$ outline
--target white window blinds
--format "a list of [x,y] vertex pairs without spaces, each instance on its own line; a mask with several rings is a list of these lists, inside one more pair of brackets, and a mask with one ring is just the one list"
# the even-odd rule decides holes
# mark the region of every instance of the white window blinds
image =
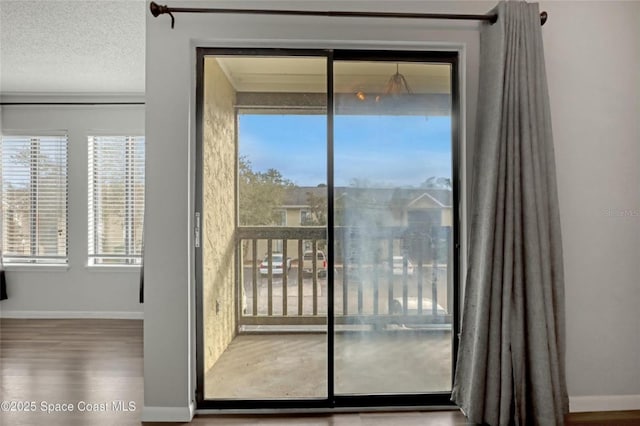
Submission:
[[3,263],[8,264],[66,264],[68,253],[68,180],[67,176],[68,146],[66,136],[2,136],[1,150],[2,202],[2,245]]
[[142,239],[144,207],[144,160],[145,156],[144,136],[91,136],[89,140],[89,230],[88,249],[90,265],[121,265],[140,264]]

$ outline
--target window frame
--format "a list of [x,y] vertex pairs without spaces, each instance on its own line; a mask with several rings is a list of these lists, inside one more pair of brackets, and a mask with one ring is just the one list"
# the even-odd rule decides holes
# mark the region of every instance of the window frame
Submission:
[[[0,200],[3,206],[0,221],[2,228],[0,246],[2,250],[1,261],[5,269],[10,270],[66,270],[69,266],[69,136],[67,130],[39,131],[21,131],[5,130],[0,137]],[[64,145],[64,149],[53,147],[57,152],[64,154],[63,162],[55,164],[61,168],[60,176],[64,178],[63,188],[64,200],[64,254],[57,256],[42,256],[34,254],[40,241],[34,230],[37,226],[37,220],[33,214],[29,216],[28,232],[30,241],[30,255],[18,255],[14,256],[8,255],[5,245],[5,238],[9,238],[5,232],[6,222],[4,204],[6,202],[4,189],[5,181],[2,164],[4,160],[5,140],[11,138],[15,142],[29,140],[29,193],[28,200],[30,212],[35,213],[39,211],[33,204],[34,197],[38,196],[38,191],[31,186],[35,175],[38,180],[39,167],[34,167],[34,160],[33,155],[35,141],[40,142],[44,139],[51,139],[51,143],[60,143]]]
[[[452,255],[453,318],[452,329],[452,384],[456,369],[458,342],[455,337],[460,331],[461,308],[460,303],[460,278],[464,263],[460,255],[461,247],[460,236],[464,227],[461,215],[461,191],[464,185],[460,177],[463,171],[462,150],[463,145],[461,111],[461,90],[464,72],[464,55],[462,49],[454,47],[431,50],[419,50],[395,49],[383,50],[355,48],[351,49],[292,49],[273,47],[247,48],[229,47],[196,47],[196,187],[195,213],[202,212],[202,172],[198,169],[202,167],[203,122],[202,107],[204,98],[203,83],[204,57],[211,55],[294,56],[326,56],[328,61],[328,80],[333,86],[332,67],[334,61],[350,60],[442,62],[451,64],[452,165],[452,215],[453,239],[451,247]],[[204,351],[202,287],[202,249],[196,244],[195,266],[196,288],[196,404],[203,409],[245,409],[250,406],[249,411],[257,409],[318,409],[415,406],[423,407],[452,406],[449,391],[424,394],[408,394],[336,395],[333,390],[333,361],[329,361],[328,387],[329,393],[326,399],[288,399],[284,400],[252,399],[227,400],[219,399],[206,399],[204,393]],[[329,353],[333,353],[333,303],[329,303],[327,334],[329,338]],[[327,184],[330,189],[328,210],[333,212],[333,167],[328,165],[328,177]],[[333,156],[332,141],[333,123],[331,120],[327,137],[329,141],[328,156]],[[333,94],[329,88],[328,114],[333,114]],[[327,224],[329,229],[336,225],[334,219],[330,213]],[[334,263],[333,251],[328,251],[327,260],[330,265]],[[327,243],[329,247],[333,246],[333,233],[329,231]],[[333,301],[333,287],[328,285],[328,298]],[[328,268],[328,281],[333,279],[334,269]]]
[[281,216],[279,223],[277,226],[287,226],[287,213],[286,209],[278,209],[274,212]]
[[301,209],[300,212],[300,226],[308,226],[307,224],[310,219],[311,215],[311,211],[308,209]]
[[[87,214],[87,267],[94,269],[103,269],[112,270],[118,268],[141,268],[143,252],[142,247],[143,230],[140,234],[139,253],[136,255],[135,210],[136,212],[135,181],[134,169],[138,166],[141,160],[143,170],[142,183],[143,190],[141,211],[142,217],[141,223],[144,224],[144,192],[146,188],[145,182],[146,140],[144,132],[126,132],[110,133],[92,132],[87,135],[87,177],[88,181],[87,194],[88,207]],[[95,144],[101,139],[123,139],[124,145],[125,168],[124,175],[124,205],[123,244],[126,254],[98,253],[100,243],[98,219],[99,215],[96,211],[95,193],[96,195]],[[142,159],[135,159],[136,143],[141,140],[142,147]],[[109,260],[116,260],[111,264]],[[118,258],[123,261],[117,262]]]

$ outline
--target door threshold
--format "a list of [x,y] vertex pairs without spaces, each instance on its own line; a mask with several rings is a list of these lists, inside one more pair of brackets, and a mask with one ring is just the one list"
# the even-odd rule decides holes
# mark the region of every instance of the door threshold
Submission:
[[[421,331],[428,332],[432,331],[449,332],[452,330],[452,324],[388,324],[381,328],[369,324],[363,325],[352,324],[348,325],[338,325],[334,328],[336,333],[361,332],[386,332]],[[326,334],[327,330],[326,325],[244,325],[240,327],[239,334],[294,334],[299,333],[303,334],[307,333]]]
[[196,409],[194,414],[203,416],[238,415],[269,415],[292,414],[306,414],[310,415],[319,414],[350,413],[379,412],[406,412],[419,411],[423,412],[448,411],[459,411],[460,409],[455,406],[448,406],[445,405],[441,406],[379,406],[373,407],[369,406],[359,407],[344,407],[322,408],[294,408],[270,409]]

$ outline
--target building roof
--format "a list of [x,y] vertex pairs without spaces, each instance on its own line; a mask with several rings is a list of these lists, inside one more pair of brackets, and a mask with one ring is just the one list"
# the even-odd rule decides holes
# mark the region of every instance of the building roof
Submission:
[[[334,190],[336,200],[346,197],[353,199],[363,199],[374,200],[378,203],[400,208],[408,206],[419,199],[426,197],[434,201],[434,203],[440,207],[452,207],[452,191],[447,189],[419,188],[367,188],[345,187],[336,187]],[[291,207],[299,207],[308,206],[308,197],[310,193],[318,197],[326,195],[327,191],[327,187],[294,187],[288,190],[285,196],[284,206]]]

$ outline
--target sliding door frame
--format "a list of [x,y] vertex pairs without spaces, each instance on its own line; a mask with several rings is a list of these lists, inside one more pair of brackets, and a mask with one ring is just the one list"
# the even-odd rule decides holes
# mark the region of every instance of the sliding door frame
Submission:
[[[460,225],[459,221],[460,157],[460,98],[459,51],[446,51],[315,49],[243,48],[212,48],[198,47],[196,51],[196,119],[195,198],[196,225],[200,233],[203,208],[203,155],[204,69],[205,57],[212,56],[313,57],[326,59],[327,101],[327,247],[334,247],[334,84],[333,67],[334,61],[354,61],[444,63],[451,64],[452,197],[453,219],[453,303],[454,307],[452,329],[452,384],[456,366],[460,317],[459,290],[460,264]],[[195,261],[196,353],[196,393],[195,398],[198,410],[232,410],[236,411],[269,410],[306,410],[319,412],[336,409],[351,409],[379,407],[453,407],[451,392],[407,394],[337,395],[334,391],[334,341],[335,333],[334,298],[335,262],[333,249],[327,250],[327,331],[327,398],[255,399],[205,399],[204,343],[203,258],[201,236],[196,236]],[[235,265],[236,299],[233,304],[237,322],[237,283],[240,277],[240,258],[235,255]],[[235,167],[236,192],[237,197],[237,167]],[[236,160],[239,152],[236,144]],[[236,207],[236,227],[238,222]]]

